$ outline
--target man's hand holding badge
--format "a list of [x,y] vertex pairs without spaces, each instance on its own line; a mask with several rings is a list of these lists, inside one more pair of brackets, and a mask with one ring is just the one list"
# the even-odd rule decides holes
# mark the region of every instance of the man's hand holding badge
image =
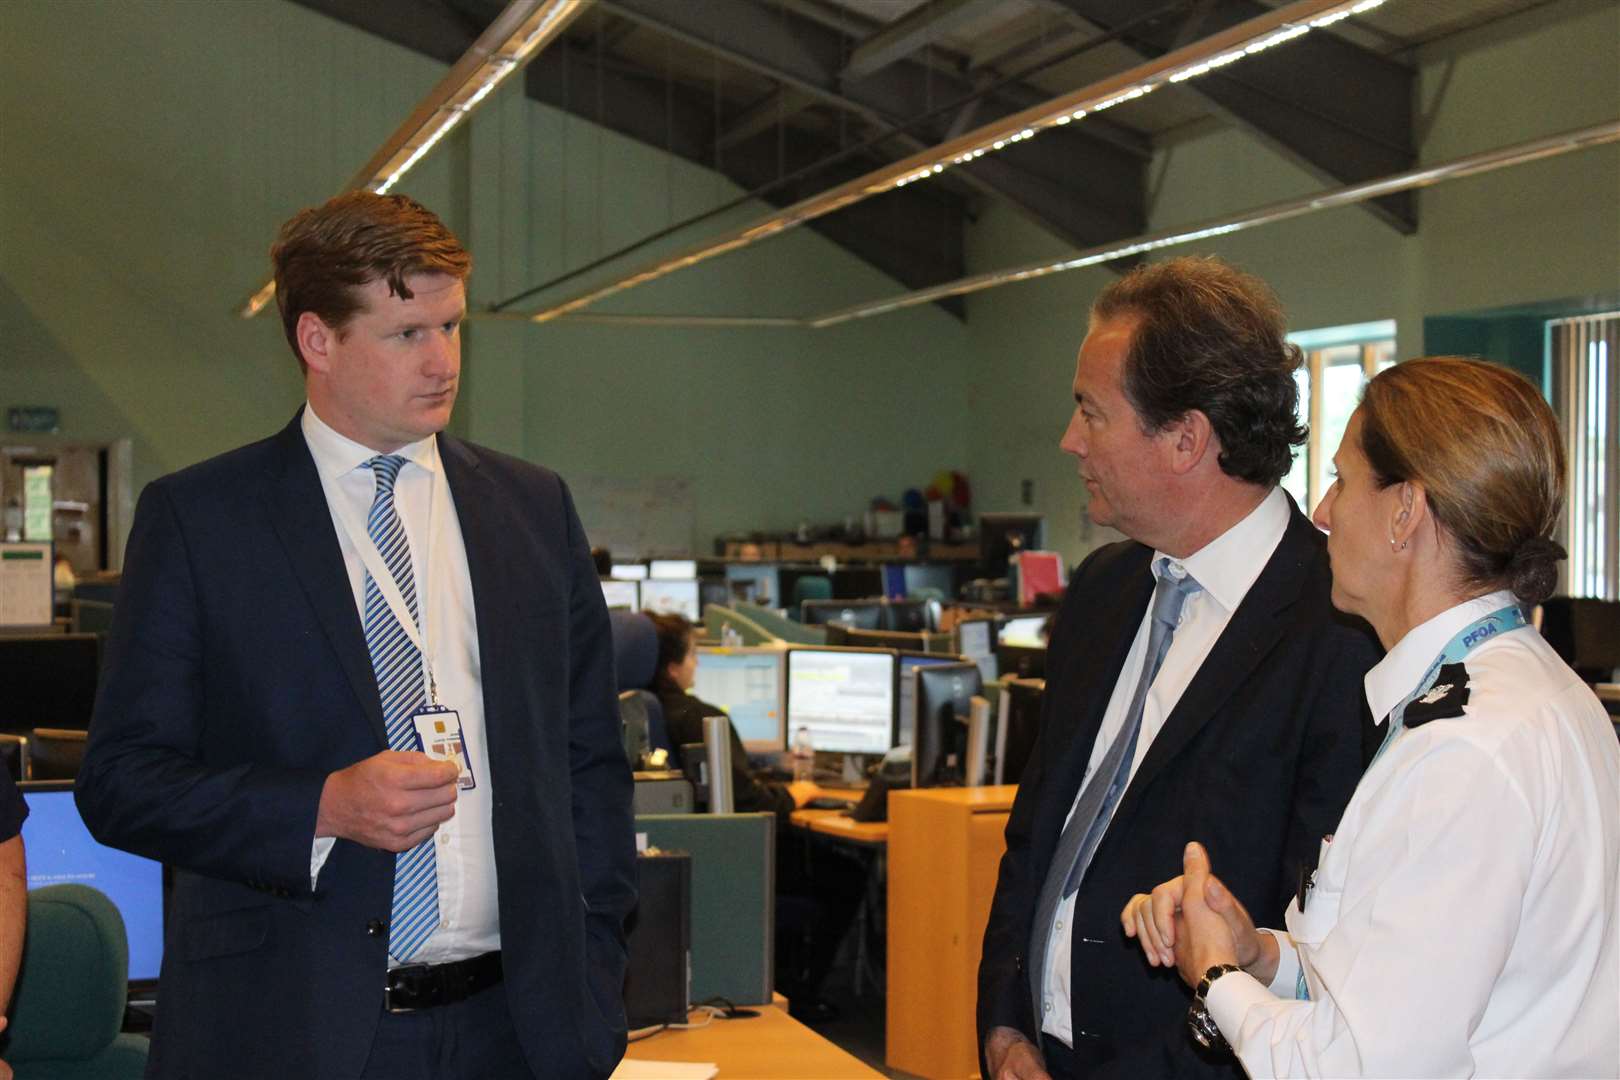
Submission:
[[454,816],[459,769],[453,762],[433,760],[418,752],[383,751],[329,775],[321,792],[315,837],[342,837],[369,847],[399,853],[431,837],[439,825]]

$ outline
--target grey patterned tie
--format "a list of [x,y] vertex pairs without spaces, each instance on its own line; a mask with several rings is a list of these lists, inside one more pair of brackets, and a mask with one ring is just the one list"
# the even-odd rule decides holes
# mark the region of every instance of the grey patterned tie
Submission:
[[1201,587],[1194,578],[1164,556],[1153,564],[1157,583],[1153,597],[1149,639],[1143,667],[1121,729],[1091,777],[1059,839],[1040,894],[1032,926],[1028,964],[1037,1028],[1040,1024],[1047,947],[1058,905],[1076,892],[1128,782],[1140,731],[1146,696],[1164,660],[1186,598]]

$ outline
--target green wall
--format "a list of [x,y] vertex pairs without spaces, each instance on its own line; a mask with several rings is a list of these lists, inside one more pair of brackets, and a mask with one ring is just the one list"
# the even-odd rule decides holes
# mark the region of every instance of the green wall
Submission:
[[[297,209],[333,194],[442,74],[442,66],[282,0],[145,4],[16,0],[0,6],[0,406],[49,403],[61,407],[65,437],[87,441],[134,438],[136,485],[280,427],[303,399],[301,381],[272,311],[246,323],[230,313],[268,274],[267,249],[277,225]],[[944,468],[963,468],[968,338],[960,321],[932,307],[847,331],[657,329],[475,321],[467,331],[464,389],[452,430],[575,476],[633,481],[673,475],[692,481],[695,541],[703,550],[719,531],[842,519],[879,493],[893,497]],[[721,177],[526,100],[515,80],[400,186],[444,215],[474,253],[473,306],[500,299],[738,193]],[[809,230],[802,230],[640,290],[600,311],[795,315],[897,291],[894,283]]]
[[[1218,254],[1263,277],[1277,289],[1295,328],[1304,329],[1395,318],[1401,357],[1424,352],[1424,318],[1568,297],[1609,296],[1620,302],[1620,147],[1612,145],[1435,186],[1419,193],[1419,232],[1404,237],[1357,207],[1324,212],[1166,252]],[[976,353],[971,379],[977,409],[969,458],[976,489],[990,509],[1014,507],[1023,477],[1035,480],[1035,507],[1048,515],[1050,541],[1073,560],[1115,534],[1090,527],[1081,514],[1084,498],[1071,460],[1055,448],[1072,406],[1069,385],[1090,302],[1113,276],[1093,268],[981,292],[969,299],[969,331]],[[1418,55],[1420,160],[1430,163],[1620,117],[1620,5],[1566,0],[1440,43]],[[1319,190],[1325,185],[1239,131],[1220,130],[1173,144],[1156,155],[1151,171],[1153,228],[1191,223]],[[1002,207],[992,206],[971,235],[970,264],[975,271],[1018,264],[1063,250],[1054,241]]]
[[[0,406],[57,404],[71,439],[133,438],[138,483],[276,429],[302,400],[300,379],[273,316],[242,322],[230,312],[267,273],[265,251],[279,221],[336,191],[442,73],[442,66],[281,0],[206,3],[15,0],[0,6]],[[1069,379],[1091,300],[1113,275],[1094,268],[973,295],[966,325],[929,306],[828,330],[639,328],[476,321],[467,330],[465,386],[453,430],[580,478],[692,480],[697,544],[724,530],[835,520],[951,467],[969,472],[980,510],[1019,509],[1020,480],[1033,480],[1033,507],[1049,515],[1051,543],[1073,560],[1108,536],[1087,526],[1073,462],[1056,449],[1070,406]],[[1419,194],[1421,231],[1405,238],[1356,207],[1301,218],[1200,245],[1262,275],[1277,288],[1298,329],[1395,318],[1403,357],[1422,352],[1424,320],[1579,296],[1620,298],[1620,147],[1611,146],[1447,184]],[[719,176],[528,101],[510,87],[411,176],[403,188],[440,211],[474,251],[473,304],[500,299],[736,194]],[[1611,0],[1560,0],[1429,48],[1417,57],[1422,161],[1436,161],[1620,116],[1620,7]],[[648,285],[592,309],[619,313],[802,314],[898,291],[895,284],[805,228]],[[1189,222],[1320,189],[1320,182],[1240,132],[1215,129],[1162,148],[1151,166],[1153,226]],[[970,272],[1015,265],[1065,248],[993,199],[968,233]]]

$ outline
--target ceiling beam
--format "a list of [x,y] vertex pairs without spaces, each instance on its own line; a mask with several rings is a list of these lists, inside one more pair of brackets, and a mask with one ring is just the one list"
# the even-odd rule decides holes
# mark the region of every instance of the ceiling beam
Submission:
[[[709,0],[703,3],[669,3],[664,0],[599,0],[599,5],[818,99],[887,126],[906,124],[922,114],[974,94],[972,84],[909,60],[893,63],[860,80],[845,84],[838,75],[856,43],[828,27],[784,9],[769,8],[744,0]],[[1140,155],[1082,130],[1058,131],[955,170],[969,183],[1001,197],[1062,240],[1080,248],[1139,233],[1146,225],[1145,175],[1149,149],[1143,138]],[[1021,110],[1023,95],[1040,93],[1026,88],[1021,95],[992,91],[981,99],[978,122],[985,123]],[[943,142],[953,116],[939,115],[906,128],[906,142],[914,148]]]
[[[1182,86],[1181,91],[1196,95],[1228,121],[1256,137],[1325,182],[1348,184],[1403,171],[1417,162],[1412,119],[1416,75],[1412,69],[1353,44],[1331,31],[1311,33],[1283,49],[1266,52]],[[1043,0],[1050,7],[1108,33],[1140,17],[1139,0]],[[1120,41],[1147,60],[1161,56],[1180,43],[1185,20],[1167,17],[1125,31]],[[1215,5],[1193,4],[1191,18],[1198,20],[1197,37],[1203,37],[1270,10],[1256,0],[1227,0]],[[1405,235],[1417,230],[1416,200],[1413,192],[1402,192],[1362,204],[1379,219]]]
[[776,126],[815,102],[815,98],[801,91],[784,86],[779,86],[729,122],[719,134],[717,141],[722,150]]
[[[744,147],[722,153],[716,145],[713,101],[678,85],[671,87],[666,78],[603,55],[600,65],[595,48],[561,40],[552,45],[523,71],[527,97],[719,172],[748,191],[776,178],[778,163],[774,146],[767,158],[762,149]],[[858,206],[810,224],[813,229],[910,288],[922,288],[958,277],[963,271],[962,237],[966,208],[961,198],[920,186],[880,205],[893,215],[895,226]],[[293,0],[304,7],[446,63],[454,63],[476,37],[459,11],[451,11],[436,0],[392,0],[384,6],[371,0]],[[796,133],[793,143],[830,156],[838,148]],[[812,192],[773,192],[764,201],[780,207]],[[902,227],[938,241],[922,245],[894,233]],[[966,302],[957,297],[938,306],[962,318]]]
[[1001,0],[930,0],[924,4],[865,38],[856,48],[840,74],[846,80],[856,80],[911,55],[996,5]]

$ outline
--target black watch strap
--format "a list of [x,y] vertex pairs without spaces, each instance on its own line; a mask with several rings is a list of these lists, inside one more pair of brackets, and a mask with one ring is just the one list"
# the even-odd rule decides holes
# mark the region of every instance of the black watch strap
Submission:
[[1187,1016],[1189,1030],[1195,1042],[1208,1049],[1219,1051],[1230,1050],[1229,1044],[1208,1012],[1206,1000],[1211,985],[1224,974],[1242,970],[1236,964],[1218,964],[1208,969],[1195,988],[1193,1000]]

